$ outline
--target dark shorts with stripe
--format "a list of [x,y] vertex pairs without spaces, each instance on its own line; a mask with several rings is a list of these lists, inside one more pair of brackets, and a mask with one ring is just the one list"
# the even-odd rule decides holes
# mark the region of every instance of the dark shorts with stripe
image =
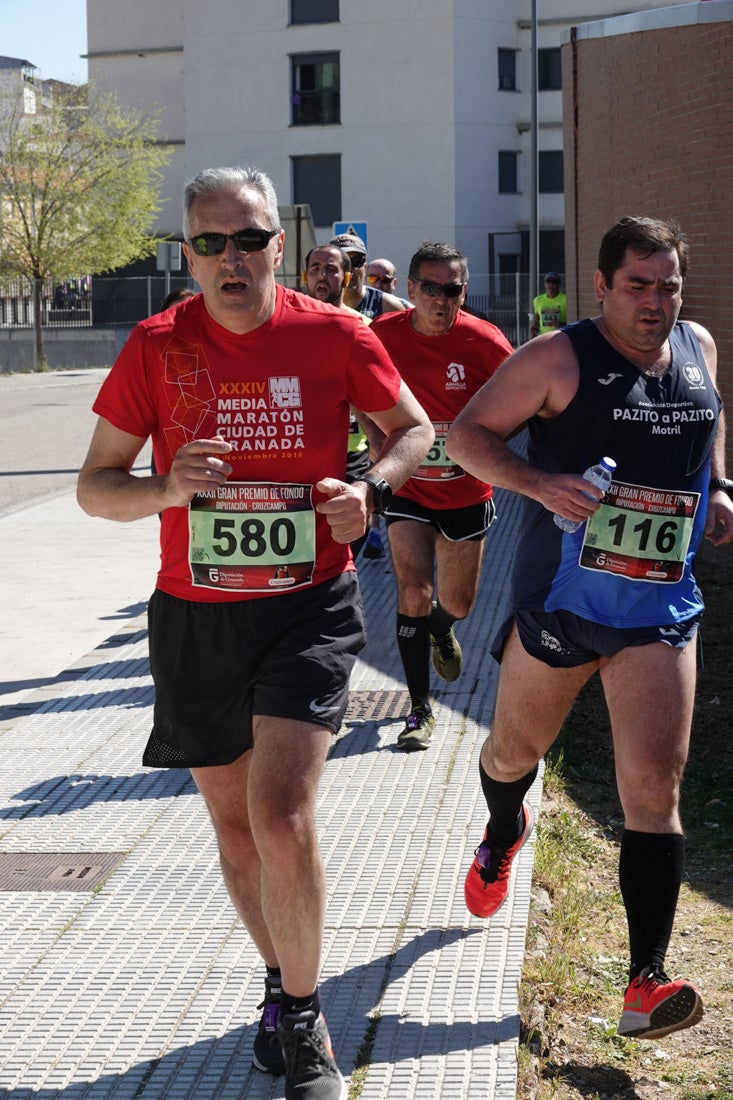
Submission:
[[513,613],[505,620],[492,643],[491,654],[500,663],[506,639],[515,621],[524,650],[533,657],[552,667],[563,668],[575,667],[615,655],[623,649],[661,642],[675,648],[683,648],[695,639],[701,616],[696,616],[683,622],[625,629],[612,627],[590,621],[565,610],[554,612],[521,610]]
[[401,520],[413,520],[434,526],[448,541],[480,541],[484,539],[489,528],[496,518],[496,511],[492,498],[479,504],[456,509],[430,509],[404,496],[395,495],[385,516],[387,527]]
[[364,612],[355,572],[350,571],[311,587],[285,595],[223,603],[195,603],[155,590],[148,607],[150,662],[155,689],[154,725],[143,757],[145,767],[204,767],[231,763],[253,746],[252,719],[258,715],[309,722],[338,733],[347,706],[349,678],[355,660],[366,640]]

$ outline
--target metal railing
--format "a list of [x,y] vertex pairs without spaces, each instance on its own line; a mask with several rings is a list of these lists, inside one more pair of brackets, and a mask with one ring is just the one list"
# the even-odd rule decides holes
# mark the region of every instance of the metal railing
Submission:
[[[40,298],[42,328],[55,329],[101,328],[110,325],[133,325],[160,310],[163,300],[170,290],[186,287],[198,289],[189,276],[162,274],[155,275],[119,277],[102,275],[61,284],[44,279]],[[494,276],[471,276],[466,304],[471,310],[499,327],[515,348],[528,339],[531,316],[527,274]],[[27,278],[0,280],[0,328],[33,328],[35,324],[35,303],[33,283]]]

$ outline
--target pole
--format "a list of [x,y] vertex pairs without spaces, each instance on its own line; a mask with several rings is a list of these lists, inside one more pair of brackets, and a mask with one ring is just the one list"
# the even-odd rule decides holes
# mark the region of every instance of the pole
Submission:
[[539,250],[539,199],[538,176],[538,75],[537,24],[537,0],[532,0],[531,31],[531,78],[530,82],[531,98],[530,203],[530,245],[529,268],[530,277],[529,294],[529,309],[531,314],[533,307],[533,299],[538,292]]
[[521,329],[520,325],[521,307],[521,302],[520,298],[521,290],[521,274],[518,270],[515,274],[515,300],[516,322],[516,347],[519,347],[521,342]]

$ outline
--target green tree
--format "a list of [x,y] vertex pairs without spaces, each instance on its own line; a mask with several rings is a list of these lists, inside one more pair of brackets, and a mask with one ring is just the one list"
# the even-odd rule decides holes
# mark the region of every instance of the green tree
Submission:
[[161,169],[171,160],[172,149],[157,142],[159,118],[121,105],[112,94],[96,94],[88,85],[68,86],[56,91],[34,115],[25,114],[22,97],[5,94],[0,97],[0,273],[25,276],[34,286],[36,359],[39,365],[44,363],[41,299],[44,279],[60,281],[86,274],[101,274],[156,252],[156,242],[150,233],[160,206]]

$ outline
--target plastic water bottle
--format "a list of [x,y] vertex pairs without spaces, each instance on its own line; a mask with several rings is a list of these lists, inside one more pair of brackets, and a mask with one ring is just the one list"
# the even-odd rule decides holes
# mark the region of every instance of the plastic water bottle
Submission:
[[[583,478],[599,489],[605,490],[610,486],[617,463],[609,457],[603,457],[601,462],[588,468],[583,474]],[[562,531],[570,533],[577,531],[585,521],[575,521],[558,514],[553,515],[554,522]],[[589,494],[585,494],[592,499],[596,499]]]

